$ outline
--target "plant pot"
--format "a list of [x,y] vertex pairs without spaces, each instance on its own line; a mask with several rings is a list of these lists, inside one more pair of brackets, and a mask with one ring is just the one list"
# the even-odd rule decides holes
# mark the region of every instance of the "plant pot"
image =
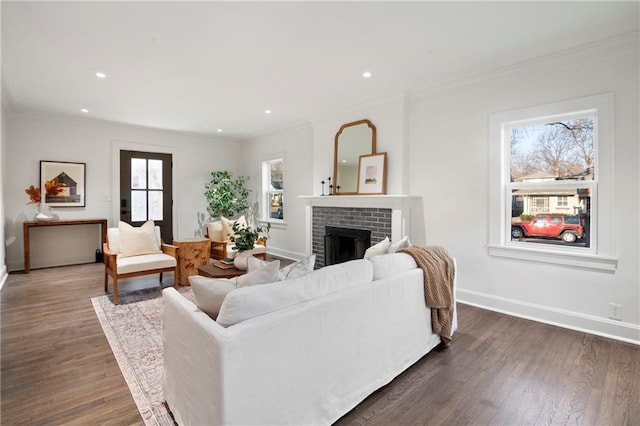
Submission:
[[234,267],[240,270],[247,270],[248,266],[248,257],[252,255],[252,250],[245,250],[237,253],[234,259]]

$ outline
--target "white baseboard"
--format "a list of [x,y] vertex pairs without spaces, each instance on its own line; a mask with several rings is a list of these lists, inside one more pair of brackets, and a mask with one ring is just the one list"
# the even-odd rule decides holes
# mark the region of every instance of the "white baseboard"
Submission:
[[618,340],[640,346],[640,325],[633,324],[609,319],[557,309],[546,306],[528,303],[520,301],[458,288],[456,292],[457,301],[466,304],[501,313],[578,331]]
[[294,252],[273,247],[268,246],[267,249],[268,254],[288,259],[295,260],[300,260],[307,256],[303,253]]
[[2,267],[0,270],[0,289],[1,291],[8,277],[8,273],[6,265],[2,265]]

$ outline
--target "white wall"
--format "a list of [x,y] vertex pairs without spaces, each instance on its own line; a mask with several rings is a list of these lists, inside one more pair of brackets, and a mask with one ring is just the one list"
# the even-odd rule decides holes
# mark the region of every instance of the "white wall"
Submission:
[[[7,248],[7,261],[10,271],[23,269],[22,221],[33,219],[34,207],[26,204],[29,198],[23,190],[30,185],[38,186],[40,160],[65,161],[86,163],[86,208],[55,208],[61,219],[107,218],[111,227],[119,221],[117,207],[109,200],[117,200],[118,189],[114,187],[114,171],[118,162],[117,148],[136,149],[142,151],[168,152],[173,154],[174,168],[174,238],[186,238],[203,235],[202,225],[208,218],[204,194],[204,186],[213,170],[229,170],[236,173],[240,170],[240,143],[214,137],[163,131],[131,126],[119,125],[87,119],[29,114],[9,113],[6,118],[7,131],[3,154],[5,170],[4,200],[7,238],[16,238]],[[64,237],[65,245],[57,250],[41,253],[45,248],[37,248],[39,238],[32,235],[32,248],[35,254],[31,258],[32,268],[74,262],[84,255],[89,262],[93,257],[93,250],[83,249],[83,253],[74,253],[73,248],[86,238],[86,230],[64,227],[58,229],[55,238]],[[98,241],[90,246],[99,247]]]
[[274,225],[270,232],[270,238],[267,242],[269,252],[290,258],[301,259],[306,253],[304,229],[305,229],[305,202],[298,196],[311,194],[313,190],[313,158],[311,154],[313,146],[312,132],[310,127],[302,127],[264,136],[244,143],[242,156],[244,167],[243,174],[251,176],[249,186],[252,190],[251,196],[252,204],[256,203],[261,195],[261,162],[283,156],[285,163],[285,172],[284,207],[285,223]]
[[[391,172],[387,174],[386,194],[405,194],[408,190],[408,175],[409,169],[405,162],[408,150],[407,117],[406,111],[407,101],[404,95],[395,95],[388,98],[338,111],[313,121],[313,183],[312,192],[304,195],[320,195],[322,191],[321,181],[333,176],[334,144],[336,134],[343,124],[363,119],[369,119],[376,127],[377,136],[376,147],[376,152],[387,152],[387,169]],[[326,186],[325,193],[329,192]]]
[[[420,203],[416,211],[420,226],[412,226],[412,239],[419,244],[442,244],[457,258],[459,269],[459,299],[489,308],[550,323],[640,343],[639,240],[639,187],[638,78],[639,72],[637,39],[631,36],[564,52],[494,73],[415,92],[409,98],[401,95],[344,110],[312,121],[313,173],[301,169],[294,180],[313,179],[301,187],[300,195],[321,194],[320,181],[332,175],[334,136],[342,123],[368,118],[376,126],[378,133],[378,151],[388,151],[389,160],[387,193],[417,195]],[[487,252],[488,232],[489,150],[488,125],[490,115],[497,112],[587,96],[606,92],[615,92],[614,195],[616,212],[613,222],[617,244],[618,269],[612,273],[489,257]],[[288,164],[309,164],[309,151],[285,143],[291,136],[290,132],[281,132],[252,142],[249,149],[264,152],[286,150]],[[292,226],[272,244],[285,251],[298,252],[305,236],[303,227]],[[609,302],[623,304],[623,322],[608,320]],[[287,215],[304,216],[302,206],[288,206]],[[250,161],[257,162],[259,157],[244,153]]]
[[6,129],[5,118],[6,114],[4,106],[4,103],[0,102],[0,177],[1,181],[0,186],[0,257],[3,261],[0,265],[0,290],[7,279],[8,270],[6,264],[5,226],[5,214],[4,189],[6,181],[5,169],[6,155],[5,156],[6,148]]
[[[638,39],[604,46],[595,46],[592,52],[568,53],[476,81],[420,95],[411,103],[411,187],[429,203],[425,207],[425,222],[428,243],[446,246],[457,257],[459,268],[459,298],[484,306],[525,316],[640,342],[640,300],[638,263],[640,234],[638,216],[639,167],[638,98]],[[612,273],[491,257],[487,253],[489,143],[499,143],[488,139],[489,116],[493,113],[607,92],[614,92],[614,208],[613,227],[617,244],[618,269]],[[623,304],[623,323],[608,319],[609,302]]]

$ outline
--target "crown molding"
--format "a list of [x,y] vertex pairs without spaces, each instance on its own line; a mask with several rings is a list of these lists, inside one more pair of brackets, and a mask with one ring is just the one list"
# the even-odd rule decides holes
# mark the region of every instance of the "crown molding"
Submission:
[[507,66],[450,80],[445,80],[432,85],[411,91],[410,98],[414,99],[425,97],[450,90],[455,88],[501,77],[506,77],[516,74],[527,77],[569,69],[632,52],[637,52],[640,47],[640,30],[627,33],[579,46],[561,50],[553,53]]

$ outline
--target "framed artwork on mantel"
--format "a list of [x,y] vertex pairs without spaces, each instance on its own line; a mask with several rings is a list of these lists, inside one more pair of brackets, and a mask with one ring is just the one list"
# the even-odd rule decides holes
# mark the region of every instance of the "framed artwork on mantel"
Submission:
[[367,155],[362,155],[359,157],[358,178],[358,194],[385,194],[386,186],[386,162],[387,152]]
[[40,161],[40,186],[42,193],[41,199],[48,205],[52,207],[85,207],[85,187],[86,163],[44,161]]

